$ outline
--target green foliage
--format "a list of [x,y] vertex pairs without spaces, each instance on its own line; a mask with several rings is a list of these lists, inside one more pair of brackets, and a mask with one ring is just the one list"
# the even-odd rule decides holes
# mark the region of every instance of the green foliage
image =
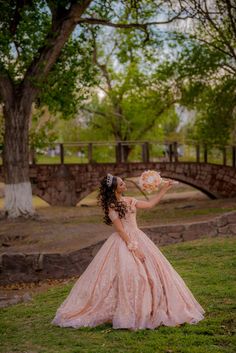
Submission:
[[229,78],[217,85],[213,87],[208,85],[202,88],[195,97],[195,106],[197,111],[195,127],[191,134],[193,138],[207,142],[208,144],[215,144],[223,146],[229,143],[235,143],[236,141],[231,137],[231,133],[234,129],[236,124],[236,114],[235,110],[236,94],[236,80]]
[[[34,0],[22,5],[19,11],[19,16],[15,18],[15,12],[19,5],[17,2],[1,2],[0,27],[0,71],[7,72],[15,84],[20,84],[33,61],[37,60],[41,50],[47,43],[48,39],[56,35],[51,28],[52,17],[46,0],[42,0],[38,1]],[[82,26],[73,33],[64,46],[56,62],[48,75],[35,81],[31,78],[32,82],[40,89],[36,103],[38,107],[47,106],[52,114],[60,112],[62,117],[67,119],[74,116],[78,110],[79,103],[87,97],[88,89],[94,82],[96,74],[92,66],[91,53],[91,39],[85,35],[86,28]],[[64,11],[63,6],[70,5],[70,1],[62,1],[56,4]]]
[[55,130],[55,118],[50,117],[50,115],[46,113],[44,109],[37,109],[33,114],[32,121],[30,129],[29,137],[29,141],[31,149],[38,150],[40,150],[46,147],[51,145],[57,140],[58,136],[56,131]]
[[73,119],[70,119],[69,123],[68,121],[64,119],[60,120],[57,121],[55,125],[55,129],[57,133],[59,141],[62,142],[78,142],[80,139],[79,133],[80,131],[80,123],[77,118]]
[[[146,138],[162,140],[164,134],[167,135],[175,130],[179,122],[174,106],[175,99],[171,88],[158,78],[146,73],[144,68],[140,59],[140,48],[137,50],[134,45],[131,56],[123,54],[122,49],[117,50],[113,54],[113,60],[107,60],[103,50],[99,47],[100,58],[97,60],[103,64],[106,69],[106,77],[102,69],[100,75],[101,77],[105,76],[106,80],[103,83],[103,89],[106,93],[100,99],[97,93],[92,95],[90,103],[84,107],[84,111],[85,127],[81,129],[80,135],[82,140],[96,139],[101,140],[141,140]],[[126,41],[126,35],[130,38],[130,33],[122,36],[121,47]],[[120,67],[118,72],[113,66],[113,61]],[[121,40],[121,33],[118,38]]]
[[42,85],[42,90],[37,101],[38,106],[47,106],[52,114],[57,114],[59,111],[62,118],[67,120],[74,117],[83,101],[88,98],[89,88],[96,83],[96,69],[92,64],[92,53],[91,38],[85,38],[83,30],[81,31],[70,38],[63,48],[60,56]]
[[[119,139],[124,140],[146,138],[162,139],[177,136],[176,130],[179,120],[173,107],[176,102],[196,112],[196,123],[190,134],[191,138],[221,144],[233,141],[232,132],[235,128],[235,77],[232,73],[235,69],[235,57],[230,49],[235,47],[235,38],[232,21],[224,1],[213,1],[218,14],[211,14],[213,23],[200,12],[200,2],[188,0],[181,3],[185,14],[194,11],[194,25],[189,33],[180,30],[174,31],[167,27],[150,26],[137,29],[116,29],[83,23],[76,27],[68,39],[50,72],[44,76],[31,81],[40,89],[35,102],[38,113],[47,107],[52,115],[68,120],[77,116],[81,107],[91,111],[78,123],[83,126],[73,139],[78,136],[82,139]],[[14,0],[9,2],[0,0],[0,72],[8,73],[15,85],[15,89],[20,89],[26,72],[39,57],[41,52],[50,39],[57,37],[56,28],[52,28],[56,14],[57,20],[64,21],[72,2],[68,0],[52,1],[41,0],[19,1]],[[178,3],[144,0],[115,1],[111,0],[95,0],[87,8],[83,17],[99,18],[116,23],[143,23],[162,20],[164,16],[169,18],[178,12]],[[93,88],[100,86],[107,91],[105,76],[101,74],[101,67],[106,67],[112,88],[102,100],[97,98]],[[35,131],[31,131],[31,140],[37,145],[42,145],[42,141],[48,134],[47,130],[39,132],[38,138]],[[97,44],[97,54],[100,61],[100,69],[94,65],[94,40]],[[62,132],[63,140],[67,133]],[[199,8],[193,8],[198,2]],[[53,130],[51,125],[48,130]]]
[[206,311],[205,318],[196,325],[184,324],[179,327],[169,327],[161,326],[154,330],[139,330],[135,332],[122,329],[114,330],[110,324],[101,325],[95,328],[87,327],[76,329],[55,327],[50,323],[54,316],[57,308],[66,297],[74,284],[74,279],[67,284],[57,285],[43,293],[34,294],[32,302],[19,304],[2,309],[0,314],[1,324],[1,342],[0,353],[11,351],[17,352],[58,353],[158,353],[166,352],[187,353],[235,353],[235,317],[234,313],[235,301],[235,238],[219,238],[201,239],[167,246],[160,248],[163,253],[185,281],[196,298]]
[[39,48],[44,44],[48,33],[50,30],[51,19],[49,13],[45,0],[33,0],[21,7],[20,9],[18,18],[14,19],[14,13],[19,5],[16,1],[9,2],[7,1],[1,1],[0,22],[0,70],[4,69],[7,70],[12,79],[15,83],[19,83],[22,79],[27,69],[35,57],[37,57]]
[[177,39],[181,49],[173,60],[166,61],[158,67],[157,74],[165,81],[174,84],[179,92],[179,103],[188,109],[195,111],[195,119],[194,124],[189,124],[189,130],[188,137],[192,139],[213,144],[224,145],[228,143],[236,143],[235,138],[231,134],[235,130],[236,120],[235,110],[236,106],[236,78],[226,68],[228,64],[228,56],[222,52],[205,44],[201,44],[194,39],[188,36],[182,37],[175,33]]
[[[181,86],[182,95],[181,100],[181,104],[196,111],[196,116],[194,129],[190,132],[190,137],[198,140],[207,142],[209,144],[215,144],[224,145],[228,143],[236,143],[231,138],[231,134],[235,127],[236,119],[235,111],[236,103],[236,82],[235,77],[224,71],[224,57],[221,53],[210,50],[203,46],[198,46],[200,47],[184,57],[184,52],[179,63],[180,70],[179,75],[183,77],[183,71],[187,75],[182,79]],[[207,60],[203,61],[203,56],[206,56]]]

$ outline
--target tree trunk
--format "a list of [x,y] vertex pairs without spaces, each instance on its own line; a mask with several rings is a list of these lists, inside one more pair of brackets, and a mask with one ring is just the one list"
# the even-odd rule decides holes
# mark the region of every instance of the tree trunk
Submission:
[[29,177],[29,150],[28,141],[29,121],[31,113],[31,102],[26,96],[15,99],[13,104],[5,104],[4,109],[5,131],[3,153],[3,161],[5,181],[6,186],[5,189],[5,199],[4,210],[9,218],[15,218],[20,216],[29,217],[36,213],[32,204],[32,194],[31,185]]

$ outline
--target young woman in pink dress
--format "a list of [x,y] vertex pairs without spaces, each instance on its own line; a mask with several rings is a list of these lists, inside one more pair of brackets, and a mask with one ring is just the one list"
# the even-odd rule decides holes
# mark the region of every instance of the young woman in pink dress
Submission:
[[137,225],[136,220],[136,208],[148,209],[156,206],[167,191],[172,187],[173,181],[168,180],[163,183],[159,192],[149,201],[138,200],[132,197],[121,196],[127,188],[125,183],[121,178],[108,174],[101,182],[98,198],[104,213],[104,220],[107,225],[113,223],[115,230],[107,239],[89,265],[75,283],[67,297],[57,310],[56,314],[51,323],[61,327],[71,327],[78,328],[84,326],[93,327],[105,323],[110,323],[114,329],[126,328],[131,330],[146,329],[154,329],[160,325],[171,326],[177,326],[184,323],[195,324],[204,318],[205,311],[195,298],[183,280],[159,249]]

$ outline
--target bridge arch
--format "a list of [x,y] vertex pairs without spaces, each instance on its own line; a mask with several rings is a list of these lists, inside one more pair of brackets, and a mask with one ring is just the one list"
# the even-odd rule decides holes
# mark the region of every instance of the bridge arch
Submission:
[[[108,172],[121,177],[138,177],[145,170],[152,169],[160,171],[162,176],[176,180],[191,186],[199,190],[212,199],[219,198],[236,197],[236,168],[227,166],[205,163],[181,162],[150,162],[148,163],[103,163],[81,164],[36,165],[30,165],[30,177],[32,184],[33,193],[38,196],[51,205],[72,206],[76,206],[76,204],[90,193],[98,188],[99,182]],[[2,179],[2,167],[0,167],[0,176]]]
[[185,178],[178,177],[174,177],[172,174],[170,177],[169,173],[162,172],[164,173],[161,174],[163,178],[171,179],[177,181],[181,182],[182,183],[192,187],[201,192],[211,199],[215,199],[217,198],[216,195],[213,194],[207,190],[206,190],[202,187],[201,186],[197,186],[191,182],[186,181]]

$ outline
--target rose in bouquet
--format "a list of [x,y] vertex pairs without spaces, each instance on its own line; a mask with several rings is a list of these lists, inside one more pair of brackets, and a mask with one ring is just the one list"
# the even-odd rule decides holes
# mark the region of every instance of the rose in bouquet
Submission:
[[163,181],[163,180],[161,177],[159,172],[152,170],[147,170],[142,173],[139,179],[139,185],[142,190],[148,193],[150,193],[158,190]]

